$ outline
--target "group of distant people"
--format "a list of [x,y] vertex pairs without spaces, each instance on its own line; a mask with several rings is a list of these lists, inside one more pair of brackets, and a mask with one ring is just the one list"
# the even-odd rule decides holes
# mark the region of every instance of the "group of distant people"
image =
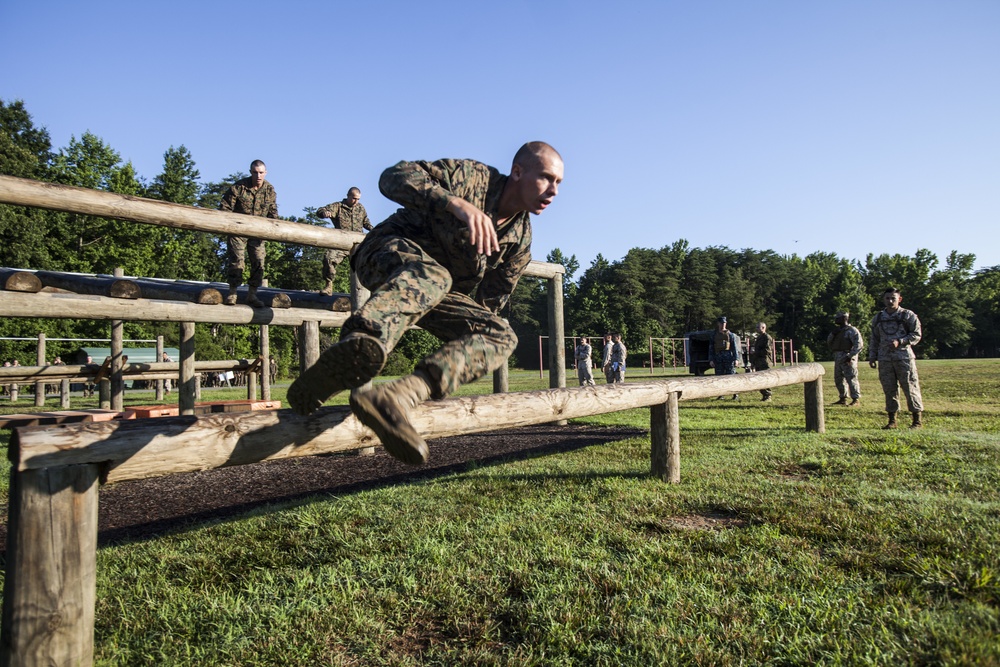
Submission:
[[[626,368],[627,350],[620,333],[607,333],[604,337],[602,352],[601,368],[608,384],[624,383]],[[594,386],[592,348],[589,337],[581,337],[574,350],[574,361],[577,369],[580,386]]]
[[[923,405],[913,346],[922,338],[920,320],[913,311],[901,307],[902,297],[898,288],[887,288],[882,297],[884,308],[871,321],[871,338],[868,357],[871,368],[878,369],[880,382],[885,396],[885,407],[888,417],[886,429],[898,428],[899,391],[901,387],[912,416],[911,428],[921,428],[923,424]],[[858,359],[864,346],[860,331],[849,322],[850,312],[840,311],[834,317],[835,329],[828,335],[827,342],[834,354],[834,378],[839,397],[835,405],[860,406],[861,391],[858,376]],[[744,364],[742,346],[736,334],[728,329],[728,318],[720,315],[708,347],[708,363],[717,375],[732,375]],[[767,331],[766,322],[757,322],[755,335],[747,350],[747,372],[768,370],[774,362],[774,339]],[[626,349],[619,334],[607,334],[605,338],[601,365],[609,384],[624,381]],[[580,386],[595,385],[592,370],[592,348],[587,337],[583,337],[575,348],[575,360]],[[762,402],[771,401],[773,396],[770,388],[760,389]],[[733,400],[739,400],[739,393],[732,395]]]
[[[243,282],[248,254],[250,265],[246,304],[258,309],[265,305],[258,295],[258,289],[262,286],[266,254],[265,244],[262,239],[233,235],[227,238],[227,277],[229,288],[224,304],[235,306],[238,302],[238,288]],[[266,179],[267,170],[264,161],[254,160],[250,166],[250,176],[237,181],[224,193],[219,210],[274,219],[278,218],[277,197],[275,189]],[[361,202],[361,190],[352,186],[344,199],[319,208],[316,213],[318,217],[331,219],[334,228],[356,232],[369,231],[374,229]],[[327,249],[324,255],[323,268],[324,286],[319,290],[321,294],[332,295],[334,279],[338,265],[349,255],[345,250]]]

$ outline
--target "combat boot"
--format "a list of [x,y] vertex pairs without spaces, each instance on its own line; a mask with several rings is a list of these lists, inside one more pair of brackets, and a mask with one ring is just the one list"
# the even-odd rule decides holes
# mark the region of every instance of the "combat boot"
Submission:
[[333,279],[326,279],[325,286],[318,292],[322,295],[328,296],[332,296],[333,290]]
[[403,462],[412,465],[419,465],[426,462],[429,454],[426,442],[410,423],[411,410],[431,397],[431,389],[428,377],[420,371],[412,374],[366,391],[353,391],[350,398],[351,410],[360,421],[374,431],[390,455]]
[[923,428],[922,416],[922,412],[912,412],[912,423],[910,427],[912,429],[919,429]]
[[896,429],[897,427],[896,414],[898,413],[892,412],[888,412],[888,423],[883,427],[883,430]]
[[835,402],[831,405],[846,405],[847,401],[846,397],[840,397],[838,401]]
[[854,398],[848,405],[848,407],[860,407],[860,401],[858,398]]
[[238,296],[237,292],[238,286],[236,285],[230,284],[229,291],[224,301],[224,305],[237,305]]
[[253,286],[248,287],[247,300],[247,305],[248,305],[254,308],[263,308],[265,304],[258,298],[257,293],[257,287]]
[[291,407],[297,414],[308,415],[317,409],[332,396],[341,391],[361,386],[376,376],[384,365],[387,355],[382,342],[376,337],[362,333],[350,333],[337,343],[326,349],[315,363],[300,374],[288,389],[287,399]]

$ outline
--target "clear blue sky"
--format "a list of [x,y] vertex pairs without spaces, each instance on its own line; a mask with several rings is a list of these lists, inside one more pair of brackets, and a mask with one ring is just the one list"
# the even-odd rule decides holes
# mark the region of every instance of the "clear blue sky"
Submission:
[[867,253],[912,253],[927,247],[943,262],[951,250],[977,255],[977,267],[1000,265],[1000,2],[993,0],[920,1],[674,0],[617,3],[580,1],[329,2],[89,2],[0,0],[0,99],[23,99],[37,124],[47,128],[57,149],[89,129],[118,151],[148,180],[159,174],[165,149],[183,144],[192,152],[203,181],[218,181],[257,158],[265,160],[284,216],[340,199],[355,184],[374,222],[396,208],[376,191],[381,170],[401,159],[475,158],[507,171],[512,154],[526,139],[552,142],[566,159],[565,181],[553,206],[534,221],[534,256],[541,260],[555,246],[587,268],[599,253],[615,261],[633,247],[659,248],[685,237],[694,248],[721,245],[803,255],[820,250],[862,261]]

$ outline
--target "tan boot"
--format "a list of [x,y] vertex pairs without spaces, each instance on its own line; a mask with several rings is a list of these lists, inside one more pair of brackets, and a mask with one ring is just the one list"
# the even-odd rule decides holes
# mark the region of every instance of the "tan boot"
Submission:
[[288,389],[287,399],[291,407],[297,414],[308,415],[317,409],[332,396],[341,391],[361,386],[376,376],[384,365],[387,355],[381,341],[373,336],[361,333],[351,333],[326,349],[315,363],[300,374]]
[[407,464],[418,465],[426,462],[429,454],[426,442],[410,423],[411,410],[431,396],[431,388],[426,376],[419,372],[366,391],[355,391],[351,393],[350,404],[354,415],[364,424],[374,431],[390,455]]
[[846,405],[847,401],[846,397],[840,397],[838,401],[835,402],[831,405]]
[[856,398],[855,397],[848,405],[848,407],[860,407],[860,400]]
[[318,292],[322,295],[331,296],[333,292],[333,279],[327,279],[323,288]]
[[913,412],[912,415],[912,423],[910,427],[912,429],[919,429],[923,428],[922,416],[922,412]]
[[883,430],[897,429],[896,412],[888,412],[888,416],[889,419],[887,424],[883,427]]
[[248,305],[254,308],[263,308],[265,304],[257,296],[257,288],[253,286],[248,287],[247,301],[247,305]]
[[238,286],[234,285],[230,285],[229,291],[224,301],[224,305],[236,305],[238,300],[237,288]]

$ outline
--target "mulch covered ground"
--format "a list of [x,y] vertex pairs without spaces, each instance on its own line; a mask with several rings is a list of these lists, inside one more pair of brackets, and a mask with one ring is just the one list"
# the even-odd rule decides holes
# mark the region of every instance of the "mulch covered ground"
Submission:
[[[263,504],[285,502],[321,494],[334,496],[461,471],[472,461],[480,465],[507,460],[557,453],[642,435],[644,431],[634,428],[575,425],[564,426],[541,425],[429,441],[431,457],[427,465],[417,468],[404,465],[391,458],[379,447],[372,456],[338,455],[297,458],[116,484],[101,489],[99,504],[99,544],[147,538],[183,526],[238,515]],[[6,551],[6,524],[0,526],[0,550]]]

